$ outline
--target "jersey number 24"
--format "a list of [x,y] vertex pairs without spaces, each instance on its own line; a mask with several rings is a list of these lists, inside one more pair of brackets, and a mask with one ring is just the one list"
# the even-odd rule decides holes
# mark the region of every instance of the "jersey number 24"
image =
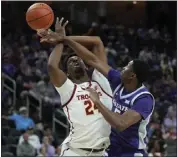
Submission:
[[94,114],[94,110],[98,110],[98,109],[95,104],[94,104],[89,100],[88,100],[84,101],[86,115],[93,115]]

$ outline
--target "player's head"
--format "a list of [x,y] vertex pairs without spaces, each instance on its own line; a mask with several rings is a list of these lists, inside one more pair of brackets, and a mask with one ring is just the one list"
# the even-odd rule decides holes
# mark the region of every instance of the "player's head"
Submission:
[[86,72],[87,67],[86,66],[81,58],[75,55],[71,55],[70,58],[69,56],[66,62],[67,64],[66,70],[67,68],[67,74],[70,79],[74,80],[78,80],[87,75],[87,70]]
[[147,79],[149,76],[149,66],[146,62],[136,59],[131,61],[127,64],[128,65],[124,67],[121,72],[121,79],[124,84],[129,84],[134,83],[132,82],[142,83],[147,80]]

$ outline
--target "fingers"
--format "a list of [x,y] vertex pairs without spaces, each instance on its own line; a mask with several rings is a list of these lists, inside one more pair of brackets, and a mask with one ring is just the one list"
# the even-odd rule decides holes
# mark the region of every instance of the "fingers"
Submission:
[[63,27],[67,27],[65,26],[70,22],[67,20],[63,25]]
[[60,23],[59,22],[59,18],[57,16],[56,20],[56,24]]
[[58,24],[63,27],[64,27],[70,22],[68,20],[62,25],[64,18],[62,17],[59,21],[59,18],[57,16],[56,23],[57,24]]
[[55,41],[55,39],[49,38],[41,38],[40,41],[42,43],[54,43]]
[[62,23],[64,19],[63,16],[59,22],[59,25],[62,26]]

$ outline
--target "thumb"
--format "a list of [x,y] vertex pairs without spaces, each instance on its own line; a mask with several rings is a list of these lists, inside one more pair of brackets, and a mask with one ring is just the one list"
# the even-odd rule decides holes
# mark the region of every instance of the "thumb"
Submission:
[[43,43],[48,41],[49,40],[45,38],[41,38],[43,39],[40,39],[40,43]]

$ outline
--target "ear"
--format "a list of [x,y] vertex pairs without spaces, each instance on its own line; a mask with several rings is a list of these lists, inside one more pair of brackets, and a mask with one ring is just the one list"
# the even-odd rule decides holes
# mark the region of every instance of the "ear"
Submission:
[[131,75],[132,78],[135,78],[136,76],[135,72],[134,74],[133,72]]

